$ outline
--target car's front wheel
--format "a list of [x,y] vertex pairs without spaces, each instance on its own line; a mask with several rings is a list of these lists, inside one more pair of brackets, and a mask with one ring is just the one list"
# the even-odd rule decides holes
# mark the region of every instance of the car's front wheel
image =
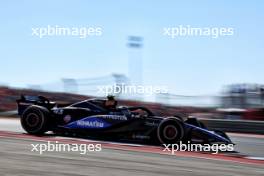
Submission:
[[161,144],[173,144],[178,142],[183,139],[184,135],[184,125],[182,121],[176,118],[169,118],[165,119],[160,123],[158,127],[157,132],[158,139]]
[[49,130],[48,129],[49,116],[49,112],[46,108],[38,106],[33,105],[33,106],[28,107],[23,113],[21,117],[21,124],[23,128],[26,132],[30,134],[39,135],[44,133]]

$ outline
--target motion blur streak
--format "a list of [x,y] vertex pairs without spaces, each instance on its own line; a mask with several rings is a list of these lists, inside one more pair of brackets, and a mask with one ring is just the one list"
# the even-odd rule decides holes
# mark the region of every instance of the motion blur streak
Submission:
[[[147,175],[145,176],[152,175],[156,176],[165,175],[183,175],[190,176],[194,174],[197,175],[209,176],[214,175],[218,176],[228,173],[231,175],[263,175],[264,170],[262,165],[252,165],[237,163],[233,163],[216,160],[208,160],[200,158],[186,157],[179,155],[176,157],[170,157],[167,155],[162,155],[144,152],[145,153],[139,152],[125,151],[107,148],[104,148],[101,152],[93,153],[89,153],[89,155],[85,156],[75,153],[66,152],[62,153],[52,152],[54,153],[46,153],[42,155],[32,152],[31,153],[27,147],[33,142],[24,139],[20,139],[1,137],[0,143],[0,154],[2,159],[0,161],[0,168],[1,172],[16,176],[22,173],[27,173],[27,175],[72,175],[76,176],[91,175],[102,175],[114,173],[115,176],[125,175],[130,176],[135,175],[135,171],[140,176]],[[11,162],[13,167],[9,167]]]
[[[175,156],[198,158],[214,160],[220,160],[234,162],[250,164],[263,164],[264,166],[264,160],[256,160],[252,159],[244,158],[238,155],[236,156],[221,154],[213,155],[215,154],[203,153],[185,152],[175,151]],[[94,144],[99,142],[100,141],[87,140],[87,141],[75,139],[67,138],[59,138],[47,136],[45,137],[31,136],[31,135],[0,131],[0,137],[2,138],[19,139],[24,139],[36,141],[54,141],[52,142],[58,141],[64,143],[89,144]],[[159,147],[151,146],[138,146],[122,145],[115,143],[102,142],[102,146],[103,148],[112,149],[124,150],[138,152],[169,155],[172,153],[164,150],[163,152],[163,148]]]

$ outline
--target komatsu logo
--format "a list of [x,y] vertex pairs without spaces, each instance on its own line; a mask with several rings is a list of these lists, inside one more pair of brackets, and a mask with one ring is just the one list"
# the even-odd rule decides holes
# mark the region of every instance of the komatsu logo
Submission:
[[82,126],[92,127],[96,127],[103,128],[104,127],[104,123],[96,121],[77,121],[77,125]]

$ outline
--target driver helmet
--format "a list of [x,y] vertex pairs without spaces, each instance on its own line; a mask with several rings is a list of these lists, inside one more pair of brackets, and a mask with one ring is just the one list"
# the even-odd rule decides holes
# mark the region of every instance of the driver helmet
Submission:
[[115,109],[117,105],[117,102],[114,97],[115,96],[109,95],[108,94],[107,99],[105,102],[105,107],[109,109]]

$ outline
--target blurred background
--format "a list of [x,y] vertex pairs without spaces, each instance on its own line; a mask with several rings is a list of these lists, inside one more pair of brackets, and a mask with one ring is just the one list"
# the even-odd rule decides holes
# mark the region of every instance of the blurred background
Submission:
[[[3,115],[14,114],[16,107],[15,100],[19,98],[20,94],[43,95],[60,102],[73,102],[92,97],[101,97],[105,96],[98,91],[98,86],[106,86],[119,85],[166,86],[169,92],[149,95],[143,94],[129,94],[121,92],[115,95],[123,104],[130,105],[141,104],[151,108],[158,114],[170,115],[177,113],[187,113],[202,118],[229,119],[264,120],[264,94],[263,67],[264,63],[263,44],[264,35],[263,30],[264,23],[263,2],[255,0],[246,2],[226,1],[212,2],[208,0],[199,1],[149,1],[123,1],[119,0],[105,1],[52,1],[38,2],[31,0],[14,1],[14,0],[0,2],[0,60],[1,64],[0,73],[0,110]],[[234,29],[234,35],[215,38],[204,36],[177,37],[173,39],[163,35],[164,28],[178,26],[181,25],[189,25],[195,27],[208,27],[213,28],[230,27]],[[42,38],[32,35],[32,28],[48,27],[48,25],[66,27],[100,27],[103,35],[80,38],[74,36],[47,36]]]

